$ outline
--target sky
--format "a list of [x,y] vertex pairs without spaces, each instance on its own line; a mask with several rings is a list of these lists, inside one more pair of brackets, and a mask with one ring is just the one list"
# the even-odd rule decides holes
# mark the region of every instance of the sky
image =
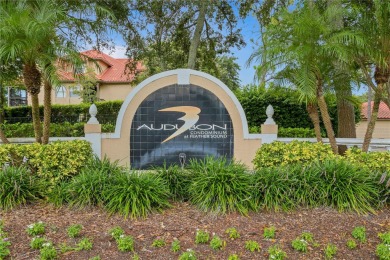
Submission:
[[[241,69],[239,73],[239,77],[242,85],[243,86],[250,84],[255,83],[254,79],[255,71],[252,65],[247,66],[247,62],[250,56],[254,51],[256,47],[251,40],[252,38],[255,42],[260,36],[259,31],[260,31],[259,26],[257,20],[252,16],[248,16],[245,20],[239,19],[238,27],[242,29],[242,34],[245,41],[247,43],[246,46],[240,49],[234,48],[231,49],[231,55],[237,57],[236,63],[237,62]],[[126,46],[124,41],[119,34],[112,34],[112,38],[115,44],[115,47],[113,51],[107,51],[107,55],[108,54],[116,58],[126,58]]]

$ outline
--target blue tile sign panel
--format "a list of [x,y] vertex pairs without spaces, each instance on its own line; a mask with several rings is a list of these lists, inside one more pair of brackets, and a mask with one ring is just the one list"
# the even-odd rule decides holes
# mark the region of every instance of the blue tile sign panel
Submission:
[[159,166],[163,165],[164,161],[168,164],[176,164],[180,165],[180,158],[188,162],[189,159],[194,158],[200,159],[209,156],[219,157],[224,156],[229,160],[233,158],[234,138],[233,125],[229,114],[224,105],[215,94],[199,86],[193,85],[181,85],[176,84],[164,87],[152,93],[143,100],[135,113],[132,123],[130,133],[130,163],[132,168],[137,169],[147,169],[153,166]]

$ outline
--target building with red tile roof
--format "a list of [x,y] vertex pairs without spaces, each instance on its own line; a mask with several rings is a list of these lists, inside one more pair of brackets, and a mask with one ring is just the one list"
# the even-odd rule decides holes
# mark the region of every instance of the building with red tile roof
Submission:
[[[390,121],[390,110],[384,102],[381,102],[379,108],[378,114],[378,118],[379,120],[384,119],[384,120],[389,119]],[[366,102],[362,104],[361,110],[361,114],[362,118],[367,119],[368,107],[368,102]],[[373,107],[373,102],[371,102],[371,112]]]
[[[96,83],[95,89],[99,100],[103,101],[116,100],[123,100],[131,91],[134,87],[132,83],[135,77],[135,74],[130,72],[128,65],[131,61],[130,59],[112,57],[100,51],[94,50],[90,50],[79,53],[85,61],[84,66],[75,69],[74,66],[62,65],[58,72],[61,82],[58,86],[53,86],[52,99],[52,104],[77,104],[83,102],[77,93],[82,87],[78,82],[74,75],[81,74],[87,74],[91,75]],[[135,72],[140,72],[144,69],[142,65],[139,61],[135,66],[136,68]],[[40,93],[40,102],[43,102],[43,93]]]
[[[381,102],[379,107],[378,116],[373,135],[373,138],[390,138],[390,110],[387,105],[383,102]],[[368,112],[367,107],[368,109],[368,102],[366,102],[362,104],[361,109],[361,122],[358,123],[356,128],[357,138],[364,138],[368,123],[367,118]],[[373,102],[371,102],[371,110],[372,112]]]

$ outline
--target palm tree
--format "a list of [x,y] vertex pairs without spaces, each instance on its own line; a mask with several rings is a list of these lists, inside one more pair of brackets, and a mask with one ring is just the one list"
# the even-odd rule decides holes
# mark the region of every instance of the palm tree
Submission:
[[61,5],[55,3],[55,1],[40,0],[30,1],[26,0],[16,1],[0,1],[0,35],[0,59],[10,62],[20,59],[23,64],[22,76],[27,90],[31,96],[32,104],[32,115],[36,141],[41,143],[42,133],[39,111],[39,102],[38,95],[40,92],[43,75],[48,76],[53,74],[45,71],[53,62],[53,55],[57,39],[56,32],[56,26],[61,17],[65,15],[65,11]]
[[[297,89],[301,94],[301,100],[307,104],[311,115],[312,120],[316,127],[318,133],[317,138],[319,134],[318,121],[315,117],[316,110],[313,106],[318,105],[321,115],[333,152],[338,154],[338,149],[324,94],[327,88],[334,84],[334,79],[329,78],[341,67],[348,64],[349,53],[348,46],[352,43],[359,43],[359,38],[353,33],[346,30],[334,30],[330,22],[334,17],[338,17],[343,10],[335,8],[334,6],[329,6],[320,11],[314,3],[310,1],[306,1],[301,5],[297,5],[295,10],[291,11],[284,9],[271,19],[271,23],[266,27],[263,38],[263,48],[253,55],[252,59],[259,58],[262,64],[259,68],[259,73],[264,75],[264,70],[270,70],[275,73],[277,78],[287,81],[295,85]],[[337,60],[338,67],[334,66]]]
[[362,150],[367,152],[371,141],[377,118],[380,102],[383,101],[390,109],[390,86],[389,82],[390,78],[390,1],[373,0],[359,3],[359,15],[357,15],[357,28],[367,43],[365,48],[356,48],[355,60],[359,64],[365,78],[365,83],[375,92],[372,112],[364,139]]

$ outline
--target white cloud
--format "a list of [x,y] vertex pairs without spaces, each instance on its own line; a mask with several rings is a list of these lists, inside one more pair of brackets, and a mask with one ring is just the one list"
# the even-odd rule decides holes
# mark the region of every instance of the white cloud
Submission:
[[113,49],[102,49],[102,53],[103,52],[115,58],[127,58],[126,53],[126,47],[119,45],[115,45]]

